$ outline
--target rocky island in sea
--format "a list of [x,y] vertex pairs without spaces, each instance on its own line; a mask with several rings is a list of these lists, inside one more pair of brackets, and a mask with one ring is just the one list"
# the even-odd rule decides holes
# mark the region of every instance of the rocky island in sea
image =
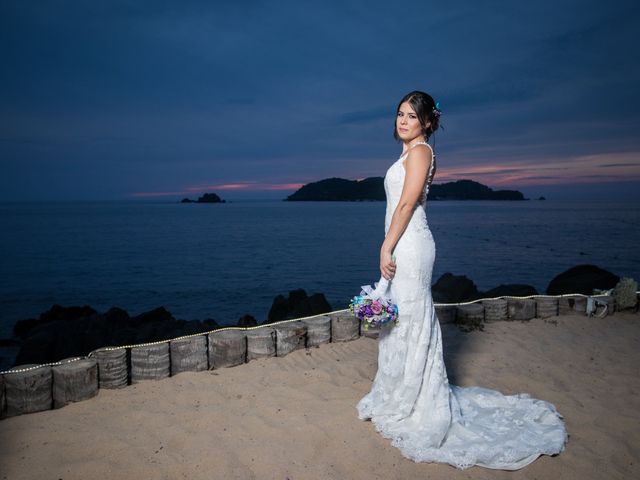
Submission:
[[[361,180],[350,180],[338,178],[331,178],[309,183],[305,185],[287,197],[286,201],[385,201],[384,181],[383,177],[371,177]],[[526,200],[521,192],[514,190],[494,190],[487,186],[471,180],[463,180],[431,185],[428,197],[429,200]]]
[[205,193],[196,200],[192,200],[188,198],[182,199],[180,203],[226,203],[226,200],[221,199],[217,194],[213,193]]

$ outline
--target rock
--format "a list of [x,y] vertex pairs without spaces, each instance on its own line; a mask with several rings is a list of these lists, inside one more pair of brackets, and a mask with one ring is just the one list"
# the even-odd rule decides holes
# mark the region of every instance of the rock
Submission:
[[[361,201],[365,200],[384,201],[386,197],[382,177],[372,177],[361,180],[350,180],[332,177],[305,185],[284,200],[289,201]],[[495,191],[485,185],[468,179],[432,185],[428,195],[429,200],[447,199],[464,200],[526,200],[521,192],[513,190],[503,190]]]
[[482,294],[483,297],[488,298],[507,296],[511,296],[524,297],[538,294],[537,290],[533,286],[522,284],[502,284]]
[[441,276],[438,280],[432,287],[432,293],[434,301],[440,303],[454,303],[463,302],[480,298],[477,288],[473,281],[465,276],[456,276],[448,272]]
[[238,320],[237,325],[239,327],[241,327],[245,328],[250,327],[257,326],[257,323],[256,318],[248,314],[246,314]]
[[200,203],[224,203],[225,201],[220,198],[217,194],[213,193],[205,193],[205,194],[198,198],[197,202]]
[[206,193],[201,196],[195,201],[188,198],[183,198],[180,203],[226,203],[226,201],[221,199],[217,194],[213,193]]
[[607,290],[614,287],[619,280],[618,276],[594,265],[582,264],[571,268],[553,278],[549,284],[546,293],[549,295],[554,295],[578,293],[585,295],[592,295],[594,289]]
[[331,308],[323,294],[317,293],[309,297],[303,289],[289,291],[289,297],[285,298],[282,294],[275,297],[267,319],[263,324],[269,323],[282,320],[298,318],[330,312]]
[[102,314],[89,307],[63,307],[56,305],[42,314],[38,320],[23,321],[13,330],[24,339],[16,358],[17,364],[30,363],[44,363],[55,362],[62,358],[84,356],[97,348],[168,340],[179,336],[196,334],[218,328],[216,320],[208,319],[203,322],[197,320],[189,321],[176,319],[162,306],[131,318],[125,310],[115,307]]
[[74,321],[97,313],[97,311],[88,306],[77,307],[79,306],[65,307],[55,304],[49,310],[42,313],[38,319],[18,320],[14,326],[13,334],[17,336],[23,338],[33,329],[42,325],[53,322],[62,321]]

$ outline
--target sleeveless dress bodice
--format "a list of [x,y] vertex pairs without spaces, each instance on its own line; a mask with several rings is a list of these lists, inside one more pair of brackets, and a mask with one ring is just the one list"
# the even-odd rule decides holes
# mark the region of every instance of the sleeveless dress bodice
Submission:
[[[403,163],[409,152],[409,148],[387,171],[384,181],[384,185],[387,201],[387,205],[385,219],[385,235],[389,228],[393,214],[399,202],[406,173]],[[433,180],[433,176],[435,161],[435,155],[433,155],[433,159],[430,165],[425,184],[422,194],[415,206],[413,214],[407,229],[411,230],[424,230],[428,228],[426,213],[426,202],[430,186]],[[430,149],[431,147],[425,142],[417,142],[413,147],[421,144],[425,145]]]
[[[461,387],[449,384],[443,357],[442,336],[431,292],[432,273],[436,252],[434,239],[427,223],[426,211],[427,195],[432,181],[435,159],[432,158],[423,193],[415,206],[410,221],[394,249],[396,272],[390,284],[391,297],[398,307],[398,324],[382,330],[378,337],[378,368],[370,391],[357,404],[358,417],[363,420],[371,420],[377,431],[399,449],[404,456],[417,462],[444,462],[461,469],[476,465],[494,469],[515,470],[526,466],[542,454],[554,455],[562,451],[567,438],[562,417],[551,403],[533,398],[525,393],[506,396],[496,391],[480,387]],[[385,220],[385,235],[388,230],[401,195],[406,173],[403,162],[408,150],[386,172],[384,183],[387,200]]]

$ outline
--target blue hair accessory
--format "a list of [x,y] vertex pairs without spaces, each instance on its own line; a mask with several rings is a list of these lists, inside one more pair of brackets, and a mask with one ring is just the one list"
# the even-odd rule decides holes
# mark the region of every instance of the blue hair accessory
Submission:
[[436,103],[433,110],[436,117],[438,117],[440,116],[442,112],[440,109],[439,102],[436,102]]

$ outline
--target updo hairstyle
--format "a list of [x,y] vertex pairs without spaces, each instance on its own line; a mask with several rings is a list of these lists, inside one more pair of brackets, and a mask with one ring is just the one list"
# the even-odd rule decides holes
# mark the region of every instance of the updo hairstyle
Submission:
[[[422,126],[423,133],[427,142],[430,137],[440,126],[440,111],[436,106],[434,99],[428,94],[421,91],[412,91],[403,97],[396,110],[396,118],[401,106],[404,102],[408,102],[416,114]],[[394,119],[394,138],[398,141],[402,141],[398,135],[396,123]],[[430,122],[429,128],[424,126]]]

